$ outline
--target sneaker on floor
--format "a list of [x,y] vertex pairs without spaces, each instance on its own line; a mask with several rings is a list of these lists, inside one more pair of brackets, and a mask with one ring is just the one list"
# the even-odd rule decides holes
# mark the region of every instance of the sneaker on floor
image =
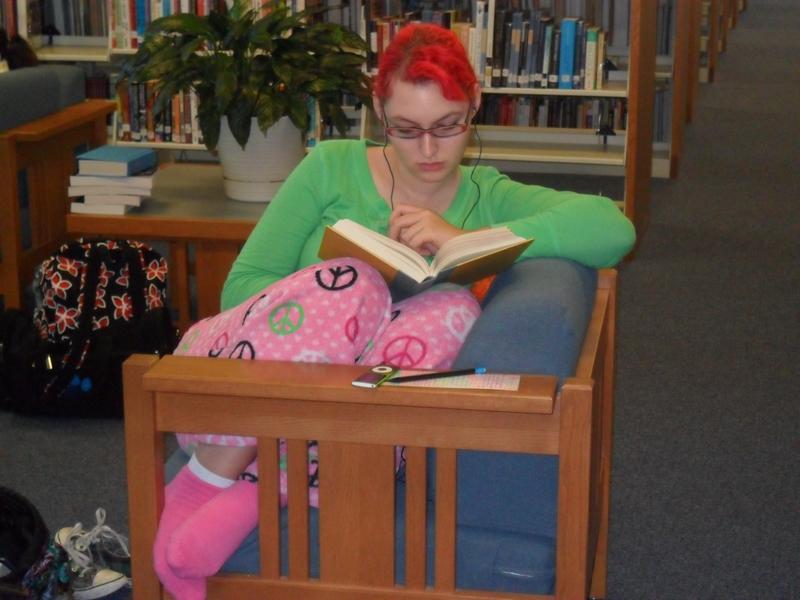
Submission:
[[121,573],[108,569],[91,566],[84,568],[75,568],[74,562],[72,565],[73,575],[71,582],[72,597],[76,600],[94,600],[108,597],[129,584],[128,578]]
[[78,523],[72,527],[64,527],[55,534],[54,541],[66,549],[66,545],[72,545],[78,552],[88,553],[96,566],[120,572],[130,577],[130,555],[127,538],[105,524],[106,512],[103,508],[98,508],[95,515],[97,523],[93,528],[87,531]]
[[130,556],[125,539],[105,525],[105,511],[99,508],[96,514],[98,524],[92,529],[86,532],[80,523],[60,529],[54,536],[54,542],[64,550],[69,558],[71,575],[70,586],[75,600],[94,600],[106,597],[129,585],[129,579],[124,573],[108,568],[104,564],[105,556]]

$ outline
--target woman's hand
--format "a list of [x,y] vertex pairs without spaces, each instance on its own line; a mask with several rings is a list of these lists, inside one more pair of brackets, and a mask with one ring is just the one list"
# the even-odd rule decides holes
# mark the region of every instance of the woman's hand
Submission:
[[424,256],[434,255],[446,241],[462,233],[462,230],[450,224],[435,212],[427,209],[409,205],[397,205],[392,212],[389,219],[389,237],[404,244]]

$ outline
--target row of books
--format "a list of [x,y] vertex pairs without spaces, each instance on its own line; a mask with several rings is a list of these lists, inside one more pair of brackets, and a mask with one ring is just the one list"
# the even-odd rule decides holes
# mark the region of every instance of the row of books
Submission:
[[460,21],[458,10],[427,10],[413,11],[397,17],[371,19],[366,23],[370,49],[369,68],[374,71],[384,50],[399,30],[410,22],[433,22],[454,30],[467,51],[479,82],[486,88],[493,87],[547,88],[596,90],[603,88],[606,53],[606,33],[582,18],[568,17],[558,21],[541,9],[512,10],[500,7],[490,14],[485,0],[477,0],[472,22]]
[[477,116],[477,123],[485,125],[560,128],[572,128],[596,130],[603,126],[611,127],[615,132],[626,129],[627,113],[627,104],[624,99],[612,98],[593,98],[542,96],[529,96],[488,94],[483,96],[481,109]]
[[[203,16],[209,13],[215,5],[218,0],[111,0],[111,49],[136,49],[143,38],[148,25],[154,20],[164,16],[181,13],[191,13]],[[262,10],[263,0],[251,0],[252,9]]]
[[[108,7],[106,0],[77,0],[56,2],[43,0],[38,3],[29,1],[28,8],[31,31],[39,32],[33,21],[41,21],[41,33],[69,36],[92,36],[107,37],[109,20]],[[31,20],[31,11],[39,13],[35,19]]]
[[193,92],[180,92],[173,97],[169,108],[156,115],[154,110],[155,94],[152,81],[145,83],[131,83],[116,86],[119,106],[116,137],[121,141],[196,144],[203,144],[202,134],[197,121],[197,95]]
[[78,173],[70,177],[68,196],[76,199],[71,202],[70,212],[88,214],[125,215],[131,208],[140,206],[144,199],[150,196],[152,190],[154,174],[157,167],[157,153],[151,148],[140,148],[106,145],[78,155]]

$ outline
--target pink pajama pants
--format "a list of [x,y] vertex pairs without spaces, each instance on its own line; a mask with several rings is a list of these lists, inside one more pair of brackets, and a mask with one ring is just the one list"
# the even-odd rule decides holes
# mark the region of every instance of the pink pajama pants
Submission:
[[[175,353],[180,355],[365,365],[389,364],[401,368],[441,369],[450,367],[480,311],[478,303],[467,289],[430,290],[393,304],[388,288],[379,273],[358,259],[346,258],[327,261],[305,268],[271,285],[239,305],[195,324],[183,336]],[[254,446],[256,438],[211,433],[207,434],[178,434],[178,441],[183,448],[199,443],[233,446]],[[311,443],[309,463],[312,505],[318,505],[314,487],[316,482],[316,444]],[[281,442],[281,499],[285,502],[285,445]]]

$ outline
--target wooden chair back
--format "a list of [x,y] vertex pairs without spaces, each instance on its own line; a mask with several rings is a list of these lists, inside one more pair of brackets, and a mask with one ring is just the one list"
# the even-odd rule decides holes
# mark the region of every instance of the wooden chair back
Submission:
[[[0,258],[0,291],[6,308],[19,308],[22,303],[23,290],[32,277],[35,267],[51,254],[66,238],[66,216],[69,211],[68,185],[70,175],[75,173],[75,150],[84,144],[89,148],[105,144],[107,139],[106,117],[115,110],[115,102],[93,99],[69,106],[51,115],[0,133]],[[20,204],[21,194],[19,172],[24,172],[28,209],[27,224],[23,222]],[[23,228],[29,225],[30,244],[23,244]]]
[[[355,366],[134,355],[124,365],[126,447],[134,598],[142,600],[166,598],[152,567],[152,548],[164,497],[165,432],[220,432],[258,437],[260,513],[260,573],[219,575],[209,579],[209,598],[238,600],[247,598],[371,600],[439,598],[482,599],[506,597],[572,600],[605,594],[613,387],[616,272],[602,271],[594,307],[575,375],[558,390],[555,377],[524,375],[517,391],[466,390],[383,387],[376,390],[355,389],[350,382],[365,369]],[[557,455],[559,459],[555,596],[456,590],[456,453],[458,448]],[[405,586],[394,585],[394,445],[407,446]],[[320,577],[309,578],[306,440],[319,440],[320,480],[319,545]],[[436,448],[435,553],[434,586],[426,587],[426,448]],[[277,439],[288,439],[288,576],[280,576],[278,460]]]

